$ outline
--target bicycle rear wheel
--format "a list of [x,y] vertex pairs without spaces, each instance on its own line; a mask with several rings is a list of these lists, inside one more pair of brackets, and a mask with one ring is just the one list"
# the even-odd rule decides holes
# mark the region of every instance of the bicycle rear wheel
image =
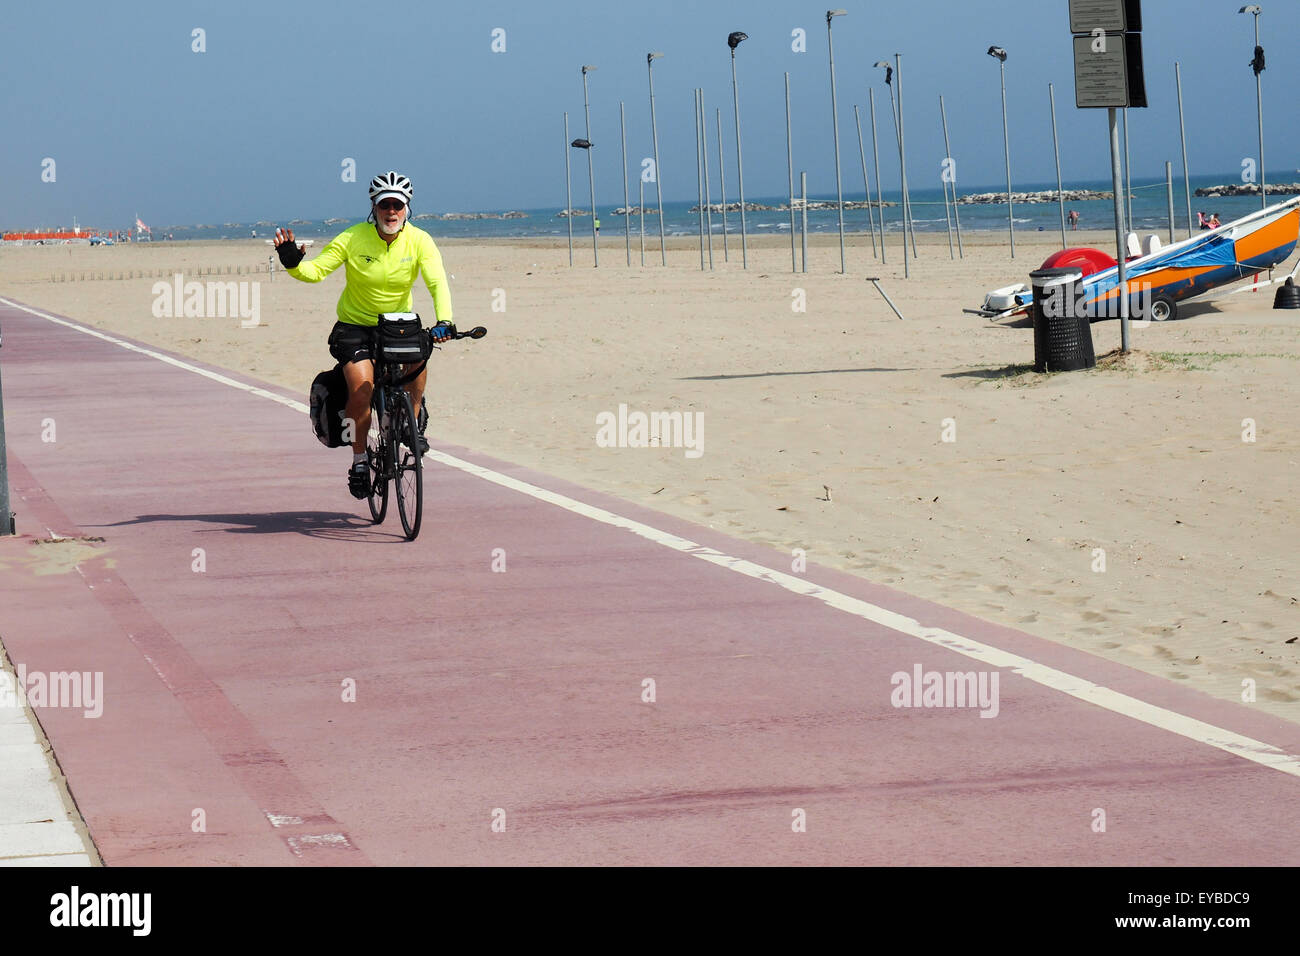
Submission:
[[368,502],[374,524],[382,523],[385,517],[388,504],[388,480],[391,470],[388,463],[389,443],[386,436],[380,426],[380,410],[377,402],[372,409],[372,428],[367,437],[367,459],[370,470],[371,487]]
[[419,438],[415,413],[408,393],[403,389],[399,389],[394,397],[394,430],[391,453],[396,464],[394,471],[399,515],[408,541],[418,536],[422,515],[422,457],[419,450]]

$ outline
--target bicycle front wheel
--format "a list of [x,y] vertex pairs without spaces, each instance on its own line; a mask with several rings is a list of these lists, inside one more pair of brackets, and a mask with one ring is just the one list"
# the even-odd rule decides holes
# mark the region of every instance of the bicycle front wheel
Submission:
[[395,404],[394,438],[392,450],[396,463],[395,474],[398,510],[407,539],[412,541],[418,535],[422,514],[422,456],[419,450],[419,437],[416,417],[409,394],[403,389],[398,391]]
[[370,512],[375,524],[383,523],[388,505],[388,481],[391,471],[388,462],[390,452],[387,437],[379,426],[381,410],[377,402],[373,408],[372,428],[367,437],[367,460],[370,471],[370,492],[368,500]]

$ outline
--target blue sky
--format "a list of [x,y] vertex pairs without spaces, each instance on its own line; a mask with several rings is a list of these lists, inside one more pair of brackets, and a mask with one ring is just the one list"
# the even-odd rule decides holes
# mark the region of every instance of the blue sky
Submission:
[[[716,165],[714,110],[722,107],[730,198],[736,183],[728,32],[743,29],[750,37],[737,51],[747,197],[781,194],[787,183],[783,72],[791,72],[796,169],[808,169],[810,193],[834,193],[834,174],[825,5],[769,0],[476,2],[293,3],[153,0],[119,3],[49,0],[8,6],[0,41],[0,119],[7,143],[0,157],[0,226],[58,223],[126,224],[134,213],[161,224],[365,215],[365,182],[376,172],[395,167],[415,180],[417,212],[563,207],[562,112],[569,110],[571,137],[584,136],[581,64],[598,65],[589,78],[598,205],[622,203],[619,100],[626,102],[631,198],[641,157],[651,155],[645,52],[660,49],[655,75],[662,174],[667,200],[695,198],[693,88],[704,87],[710,125],[711,165]],[[1018,184],[1054,178],[1047,85],[1054,82],[1066,181],[1109,178],[1105,110],[1076,110],[1066,0],[929,0],[884,4],[843,0],[849,15],[834,20],[842,166],[846,190],[862,188],[852,107],[859,103],[866,123],[867,84],[875,85],[885,187],[898,181],[884,73],[870,65],[901,52],[910,185],[937,188],[943,151],[937,96],[944,95],[962,189],[996,185],[1003,177],[998,63],[984,53],[993,43],[1006,48],[1013,177]],[[1181,59],[1193,175],[1237,170],[1257,149],[1252,25],[1236,0],[1145,0],[1143,33],[1149,109],[1130,112],[1134,178],[1162,176],[1165,159],[1181,170],[1173,62]],[[1300,61],[1282,2],[1263,2],[1265,152],[1271,179],[1300,180],[1290,93],[1300,87]],[[585,158],[574,150],[574,205],[588,205]],[[356,160],[357,183],[341,181],[343,159]],[[793,29],[806,30],[807,53],[792,52]],[[192,51],[194,28],[205,30],[206,53]],[[505,30],[505,53],[492,52],[493,29]],[[55,182],[42,182],[42,161],[55,160]]]

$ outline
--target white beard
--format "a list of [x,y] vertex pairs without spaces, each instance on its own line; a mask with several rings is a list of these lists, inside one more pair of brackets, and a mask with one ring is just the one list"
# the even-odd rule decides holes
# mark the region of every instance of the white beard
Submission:
[[401,229],[404,224],[404,220],[399,221],[393,228],[389,229],[387,224],[381,219],[377,218],[376,222],[378,230],[385,235],[396,235]]

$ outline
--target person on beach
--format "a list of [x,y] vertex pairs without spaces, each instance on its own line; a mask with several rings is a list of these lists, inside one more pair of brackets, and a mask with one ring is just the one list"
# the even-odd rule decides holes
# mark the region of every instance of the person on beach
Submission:
[[1068,216],[1072,231],[1076,231],[1080,216],[1077,210],[1071,209]]
[[1210,218],[1208,228],[1212,229],[1216,229],[1220,227],[1221,223],[1217,213],[1212,213]]
[[1201,210],[1197,212],[1199,229],[1203,230],[1207,230],[1211,228],[1209,221]]
[[[372,179],[369,188],[371,207],[368,219],[345,230],[328,243],[314,259],[304,263],[305,250],[295,242],[292,229],[276,229],[275,249],[288,274],[303,282],[319,282],[341,265],[346,265],[346,282],[336,306],[337,320],[328,337],[329,352],[341,364],[349,392],[345,415],[354,425],[353,460],[347,476],[350,493],[359,500],[368,497],[370,479],[365,445],[370,426],[374,368],[375,331],[380,313],[412,311],[412,291],[417,275],[422,275],[433,300],[437,321],[452,321],[450,292],[441,256],[430,234],[407,222],[413,187],[408,177],[391,170]],[[424,434],[427,418],[422,405],[427,373],[427,368],[405,387],[419,413],[421,455],[429,449]]]

